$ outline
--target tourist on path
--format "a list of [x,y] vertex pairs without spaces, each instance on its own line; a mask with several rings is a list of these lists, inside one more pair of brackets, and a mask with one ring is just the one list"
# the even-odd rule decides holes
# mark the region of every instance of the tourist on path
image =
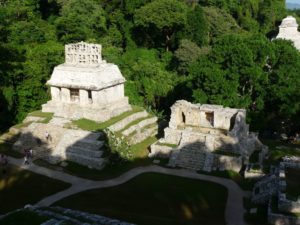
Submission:
[[2,169],[2,173],[5,174],[6,174],[7,170],[8,163],[8,159],[7,156],[6,156],[2,154],[1,155],[1,163],[3,168]]

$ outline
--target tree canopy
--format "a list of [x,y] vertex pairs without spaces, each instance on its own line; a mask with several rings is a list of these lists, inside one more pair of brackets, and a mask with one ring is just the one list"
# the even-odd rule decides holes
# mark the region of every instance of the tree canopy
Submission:
[[[280,122],[294,121],[289,126],[290,131],[299,130],[300,118],[299,84],[300,80],[300,54],[290,42],[282,40],[271,41],[278,29],[278,24],[287,14],[283,0],[111,0],[7,0],[0,3],[0,131],[22,120],[28,112],[37,109],[49,99],[49,92],[45,84],[55,66],[63,62],[64,44],[81,41],[103,44],[103,57],[108,61],[118,65],[126,79],[125,91],[131,103],[151,108],[168,116],[169,108],[177,99],[185,99],[198,103],[210,103],[239,108],[247,108],[252,128],[258,130],[269,129],[280,130]],[[299,10],[288,11],[299,19]]]

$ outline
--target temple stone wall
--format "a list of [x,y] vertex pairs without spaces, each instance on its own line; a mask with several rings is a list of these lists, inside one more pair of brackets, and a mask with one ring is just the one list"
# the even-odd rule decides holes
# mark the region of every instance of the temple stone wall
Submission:
[[283,19],[281,24],[279,27],[279,33],[276,38],[277,39],[282,39],[289,40],[293,42],[295,47],[299,50],[300,50],[300,33],[298,30],[298,26],[297,22],[295,18],[291,16],[289,16]]
[[125,79],[116,65],[108,63],[102,59],[101,52],[101,45],[95,44],[89,44],[82,42],[74,44],[69,44],[65,46],[65,63],[55,67],[51,77],[47,84],[50,86],[52,99],[42,106],[42,112],[53,112],[55,116],[58,116],[70,119],[74,119],[85,118],[101,122],[105,121],[126,111],[131,110],[131,107],[128,102],[128,98],[124,96],[124,87]]
[[67,103],[71,101],[70,96],[70,90],[67,88],[61,88],[61,101],[63,102],[67,102]]

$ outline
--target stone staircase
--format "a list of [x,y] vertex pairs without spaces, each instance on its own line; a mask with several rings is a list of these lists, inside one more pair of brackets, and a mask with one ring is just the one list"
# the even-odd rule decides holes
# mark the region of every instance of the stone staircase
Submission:
[[203,150],[205,148],[204,147],[203,143],[199,143],[195,142],[197,143],[191,143],[183,145],[178,147],[177,151],[172,152],[169,163],[170,166],[176,166],[188,169],[195,170],[203,170],[203,169],[205,165],[206,157],[207,153]]
[[68,130],[62,138],[58,144],[53,154],[52,161],[54,163],[56,159],[55,155],[62,156],[62,155],[68,160],[87,166],[91,168],[102,169],[105,165],[107,159],[103,158],[102,159],[104,142],[99,140],[99,139],[103,134],[99,132],[91,132],[80,130]]
[[70,209],[59,207],[39,207],[41,208],[33,207],[26,208],[27,209],[41,216],[46,216],[44,217],[50,218],[49,219],[41,224],[42,225],[57,225],[61,224],[84,225],[133,225],[135,224],[125,222],[115,219],[113,219],[106,217],[98,215]]
[[109,127],[110,131],[116,132],[127,138],[130,145],[133,145],[139,143],[143,141],[149,137],[156,135],[158,131],[157,117],[150,116],[146,111],[141,111],[143,112],[138,112],[131,115],[116,123]]

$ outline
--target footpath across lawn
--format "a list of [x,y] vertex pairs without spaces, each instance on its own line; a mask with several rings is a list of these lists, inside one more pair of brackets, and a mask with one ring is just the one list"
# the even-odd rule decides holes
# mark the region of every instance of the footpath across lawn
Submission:
[[70,184],[66,183],[56,180],[24,170],[20,169],[17,167],[10,165],[8,168],[6,175],[2,173],[2,169],[1,166],[0,175],[0,215],[16,209],[24,207],[27,204],[33,204],[37,202],[43,198],[70,187]]
[[142,225],[189,225],[204,224],[225,225],[224,213],[227,197],[227,189],[221,185],[209,182],[153,173],[148,173],[138,176],[126,183],[112,188],[97,189],[83,192],[59,201],[55,205],[71,208],[98,214]]

